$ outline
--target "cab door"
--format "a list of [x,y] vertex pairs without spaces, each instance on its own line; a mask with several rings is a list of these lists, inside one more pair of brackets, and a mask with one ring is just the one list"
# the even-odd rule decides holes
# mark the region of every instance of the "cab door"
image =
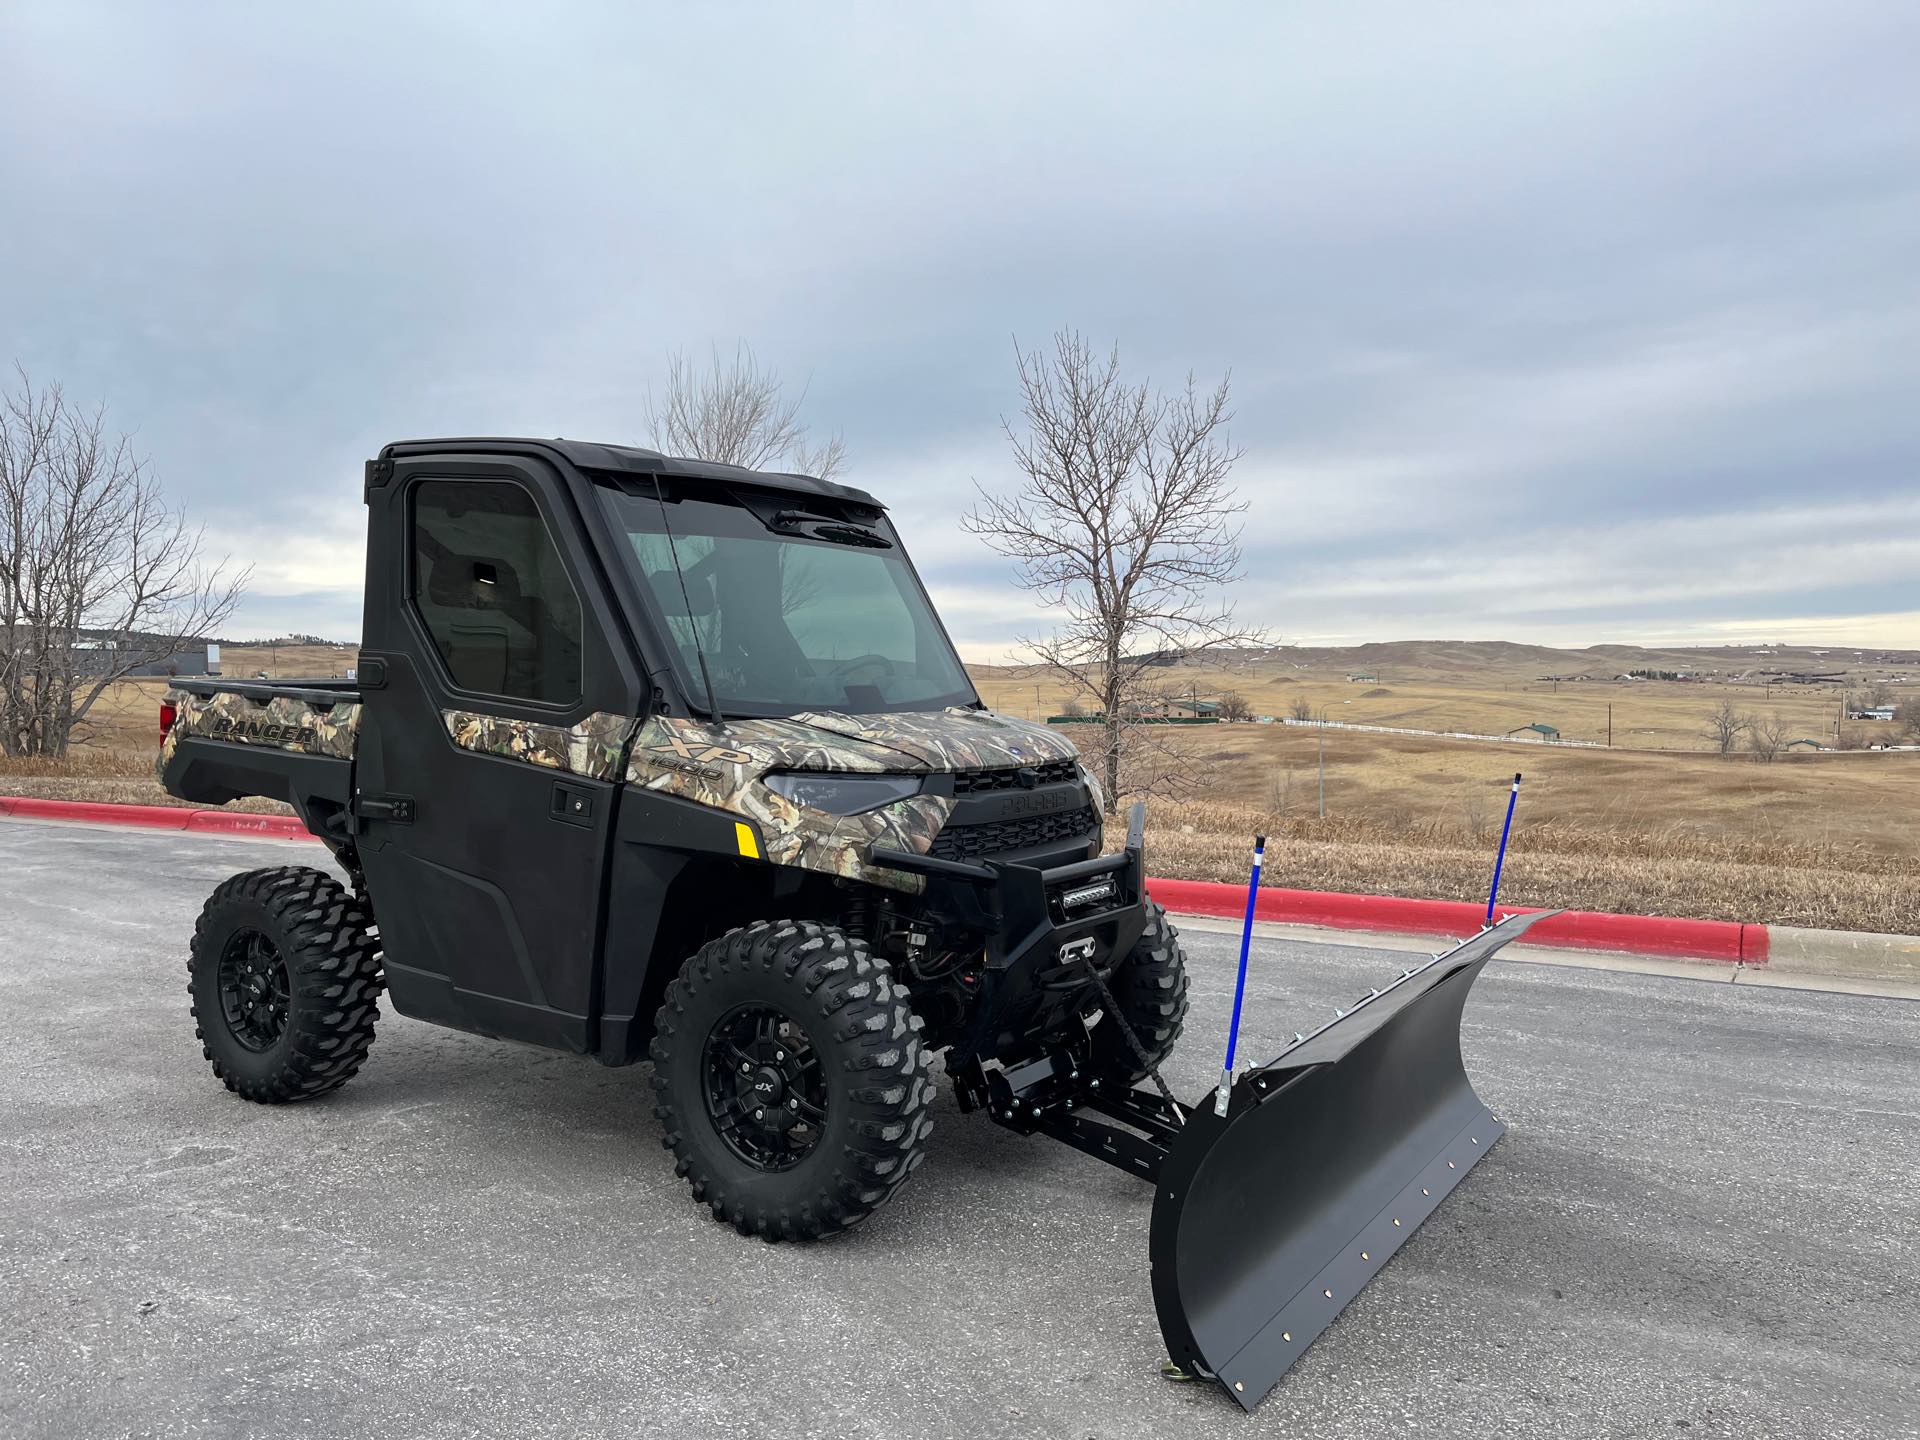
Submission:
[[638,713],[638,674],[566,481],[553,467],[529,457],[480,455],[397,461],[383,484],[369,486],[370,548],[361,678],[365,687],[356,778],[359,854],[383,942],[390,995],[400,1012],[456,1027],[584,1052],[593,1048],[604,887],[621,758]]

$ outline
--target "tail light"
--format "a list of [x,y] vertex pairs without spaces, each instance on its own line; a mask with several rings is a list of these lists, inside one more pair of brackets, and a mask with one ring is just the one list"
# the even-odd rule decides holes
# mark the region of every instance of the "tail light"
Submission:
[[159,722],[160,737],[163,742],[174,725],[177,717],[177,706],[170,700],[163,700],[160,705]]

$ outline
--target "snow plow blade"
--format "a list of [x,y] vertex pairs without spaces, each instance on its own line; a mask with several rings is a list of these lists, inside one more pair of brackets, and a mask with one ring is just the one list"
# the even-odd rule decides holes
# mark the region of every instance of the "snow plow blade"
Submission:
[[1168,1357],[1187,1374],[1214,1378],[1249,1412],[1506,1131],[1471,1088],[1461,1059],[1459,1027],[1467,994],[1489,957],[1553,911],[1508,918],[1403,976],[1233,1083],[1226,1117],[1215,1114],[1217,1091],[1192,1110],[1159,1175],[1150,1233],[1153,1294]]

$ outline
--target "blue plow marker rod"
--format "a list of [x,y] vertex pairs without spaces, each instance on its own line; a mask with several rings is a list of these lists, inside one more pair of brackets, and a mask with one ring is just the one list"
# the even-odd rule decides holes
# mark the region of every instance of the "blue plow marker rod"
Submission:
[[1485,925],[1490,926],[1494,923],[1495,908],[1503,865],[1522,776],[1516,772],[1511,787],[1509,805],[1507,810],[1486,913]]
[[1216,1095],[1215,1112],[1223,1117],[1227,1113],[1233,1080],[1237,1039],[1247,973],[1252,926],[1254,922],[1264,849],[1265,836],[1256,836],[1239,959],[1237,978],[1222,1081]]

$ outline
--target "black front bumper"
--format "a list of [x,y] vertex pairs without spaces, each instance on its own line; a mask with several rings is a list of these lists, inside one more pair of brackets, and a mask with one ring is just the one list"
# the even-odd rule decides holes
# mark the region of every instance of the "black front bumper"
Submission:
[[1007,861],[958,862],[893,850],[874,850],[871,862],[926,876],[928,910],[949,915],[985,936],[982,993],[964,1036],[953,1047],[953,1059],[1008,1058],[1027,1052],[1069,1027],[1084,1011],[1099,1006],[1095,977],[1103,978],[1133,949],[1145,927],[1147,900],[1141,850],[1131,847],[1118,853],[1046,867]]

